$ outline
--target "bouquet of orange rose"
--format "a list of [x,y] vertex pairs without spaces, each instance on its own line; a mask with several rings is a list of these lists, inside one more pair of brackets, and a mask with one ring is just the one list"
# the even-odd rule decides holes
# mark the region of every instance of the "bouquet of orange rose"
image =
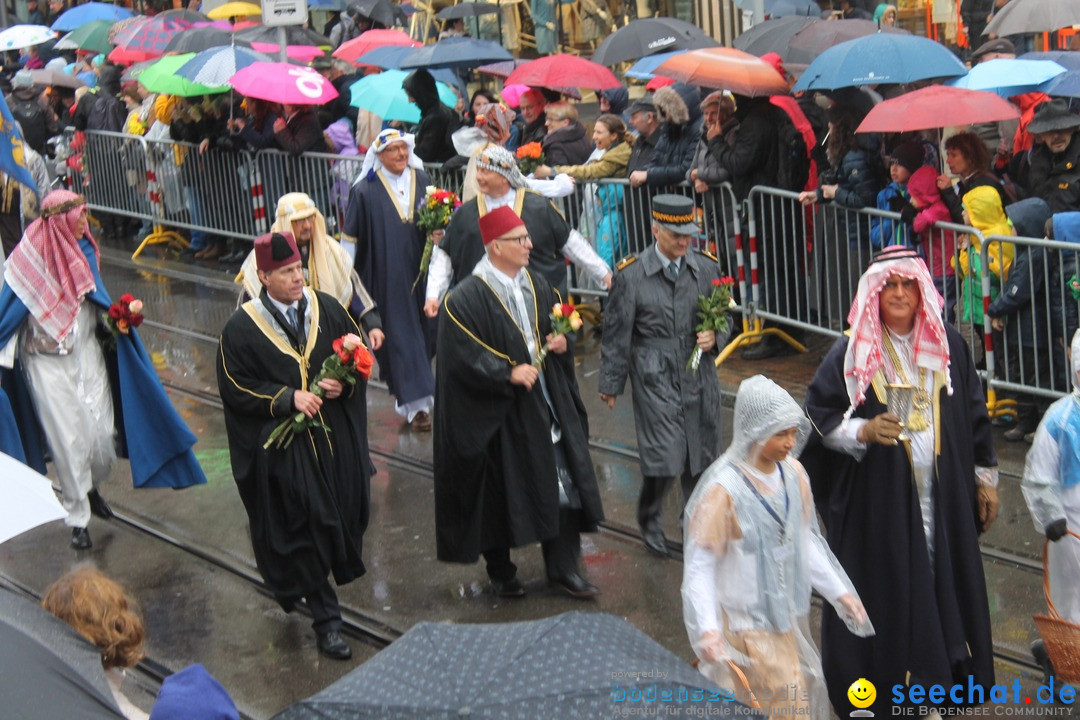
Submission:
[[[552,327],[552,335],[555,337],[579,330],[582,326],[582,320],[574,305],[569,303],[558,303],[553,306],[550,316]],[[546,343],[540,348],[536,359],[533,364],[537,368],[541,367],[549,351]]]
[[[369,378],[374,360],[359,336],[349,333],[333,341],[332,345],[334,352],[324,360],[320,372],[309,384],[308,391],[322,398],[326,392],[317,384],[324,379],[335,379],[348,386],[354,386],[358,377],[365,380]],[[329,432],[330,428],[315,418],[307,418],[303,412],[296,412],[276,427],[263,445],[263,449],[269,449],[272,445],[279,449],[287,449],[296,435],[310,428],[321,428]]]
[[535,169],[541,165],[545,164],[545,156],[543,152],[541,143],[537,142],[530,142],[518,148],[516,154],[521,172],[526,175],[533,173]]
[[[718,337],[727,333],[730,323],[730,310],[736,307],[732,294],[734,279],[730,277],[712,279],[713,289],[709,296],[700,295],[698,301],[699,307],[698,316],[701,321],[696,328],[696,332],[714,331]],[[700,346],[696,346],[685,368],[697,373],[703,353]]]
[[454,192],[442,189],[435,186],[427,186],[424,197],[418,207],[417,227],[425,234],[426,239],[422,254],[418,274],[412,286],[413,292],[422,278],[426,277],[430,263],[434,242],[431,235],[433,231],[447,228],[454,211],[462,204],[458,197]]
[[108,349],[115,350],[117,339],[121,334],[125,335],[129,334],[132,328],[137,328],[142,324],[144,317],[142,313],[143,307],[143,302],[132,295],[124,293],[118,301],[111,304],[107,312],[103,314],[103,319],[111,334],[107,341]]

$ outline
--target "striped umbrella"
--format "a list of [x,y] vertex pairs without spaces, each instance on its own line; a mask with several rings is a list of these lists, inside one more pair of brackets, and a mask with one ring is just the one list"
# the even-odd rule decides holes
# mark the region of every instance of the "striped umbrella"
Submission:
[[184,64],[176,69],[176,74],[199,85],[218,86],[227,84],[229,79],[239,70],[255,62],[272,62],[271,58],[257,51],[243,47],[228,46],[208,49],[196,54]]
[[130,25],[115,35],[114,41],[118,49],[122,49],[130,56],[141,54],[146,55],[145,59],[162,55],[173,36],[191,26],[190,21],[156,17],[146,18],[142,22]]

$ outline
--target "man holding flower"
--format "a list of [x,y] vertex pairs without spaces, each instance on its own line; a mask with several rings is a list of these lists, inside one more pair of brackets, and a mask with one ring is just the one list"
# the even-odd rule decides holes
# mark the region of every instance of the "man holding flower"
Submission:
[[526,593],[510,557],[510,548],[541,541],[549,584],[574,597],[591,598],[599,591],[579,574],[580,531],[594,531],[604,514],[588,446],[588,421],[577,388],[565,330],[573,328],[576,315],[542,275],[528,270],[533,244],[526,226],[512,208],[503,206],[480,217],[479,226],[486,253],[472,272],[445,296],[439,330],[434,439],[437,558],[447,562],[474,563],[483,554],[494,590],[500,597],[520,597]]
[[[340,634],[341,616],[336,595],[326,576],[330,572],[339,586],[365,574],[361,542],[368,523],[370,466],[367,438],[366,383],[372,362],[346,309],[333,297],[305,286],[301,257],[291,233],[274,232],[255,239],[255,254],[262,291],[233,314],[222,333],[217,364],[219,389],[223,403],[234,477],[249,517],[253,550],[261,574],[283,609],[290,612],[302,598],[311,609],[319,653],[335,659],[348,659],[352,652]],[[354,365],[356,372],[348,383],[327,374],[327,366]],[[290,419],[294,425],[284,442],[275,442]]]

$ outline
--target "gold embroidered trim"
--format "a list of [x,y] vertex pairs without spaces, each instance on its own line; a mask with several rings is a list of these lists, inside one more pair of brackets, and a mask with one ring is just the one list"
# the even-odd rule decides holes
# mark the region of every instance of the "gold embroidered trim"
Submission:
[[679,215],[671,215],[654,210],[652,213],[653,218],[662,222],[679,223],[686,223],[693,222],[693,214]]
[[406,169],[411,173],[410,194],[405,211],[400,207],[397,193],[391,186],[382,169],[378,170],[376,174],[379,178],[392,201],[398,213],[400,220],[404,223],[413,223],[416,201],[417,184],[416,179],[416,173],[415,169],[410,167]]
[[272,397],[257,393],[241,385],[232,377],[227,368],[223,348],[219,346],[219,352],[222,364],[222,368],[230,382],[239,390],[260,399],[270,401],[271,415],[274,402],[277,396]]
[[450,310],[448,303],[448,299],[452,293],[452,291],[444,297],[443,304],[443,308],[450,319],[457,325],[473,340],[487,350],[498,357],[505,359],[512,367],[518,364],[509,356],[496,350],[481,340],[464,325],[461,321],[456,318]]

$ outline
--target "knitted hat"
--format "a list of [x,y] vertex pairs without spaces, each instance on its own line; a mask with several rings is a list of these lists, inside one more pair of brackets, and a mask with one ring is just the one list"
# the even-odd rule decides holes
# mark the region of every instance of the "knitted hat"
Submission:
[[301,260],[293,235],[289,232],[281,233],[274,232],[265,234],[256,238],[254,245],[257,270],[268,273]]
[[518,227],[523,227],[524,223],[514,210],[509,206],[501,206],[479,218],[479,227],[484,245],[487,245]]
[[218,681],[209,674],[201,664],[194,664],[183,669],[164,680],[150,714],[151,720],[168,720],[190,718],[198,718],[202,720],[239,720],[239,714],[231,698]]
[[890,157],[892,162],[894,162],[906,169],[909,173],[913,173],[925,164],[925,150],[922,144],[918,142],[909,141],[898,145],[892,152]]

